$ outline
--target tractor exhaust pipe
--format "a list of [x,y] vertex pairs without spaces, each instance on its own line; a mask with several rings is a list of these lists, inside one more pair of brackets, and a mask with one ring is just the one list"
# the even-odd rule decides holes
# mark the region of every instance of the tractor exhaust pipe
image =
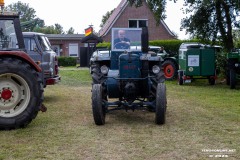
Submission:
[[144,53],[148,53],[149,47],[148,29],[147,27],[143,27],[142,30],[141,38],[142,44],[141,49],[142,47],[142,52]]

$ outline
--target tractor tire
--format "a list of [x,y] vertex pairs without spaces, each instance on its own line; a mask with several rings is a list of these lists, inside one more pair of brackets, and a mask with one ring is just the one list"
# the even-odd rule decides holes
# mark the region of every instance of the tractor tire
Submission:
[[96,125],[104,125],[105,123],[105,118],[106,112],[105,108],[103,104],[103,97],[102,88],[101,84],[94,84],[92,87],[92,108],[94,121]]
[[155,77],[154,75],[154,73],[149,74],[152,76],[154,76],[154,77],[151,77],[150,79],[152,83],[150,91],[150,98],[151,96],[150,101],[157,99],[156,98],[156,94],[158,83],[164,83],[165,81],[164,71],[163,73],[162,69]]
[[183,71],[179,71],[178,74],[178,83],[179,85],[183,85],[184,81],[183,78],[184,72]]
[[216,83],[216,79],[212,77],[211,76],[208,80],[210,85],[215,85]]
[[91,70],[92,76],[93,84],[102,84],[106,79],[102,73],[101,73],[99,64],[95,63],[94,62],[91,66]]
[[230,89],[235,89],[236,87],[236,73],[235,69],[230,69]]
[[37,115],[40,108],[42,104],[43,98],[43,87],[42,82],[37,73],[30,65],[23,61],[19,59],[13,58],[0,58],[0,69],[1,67],[0,74],[0,129],[4,129],[7,130],[21,128],[26,127]]
[[156,96],[156,106],[155,119],[155,123],[160,125],[165,123],[166,115],[166,106],[167,102],[166,95],[166,85],[163,83],[159,83],[157,87]]
[[167,80],[173,80],[177,75],[177,67],[173,61],[171,60],[168,60],[164,61],[162,65],[166,81]]

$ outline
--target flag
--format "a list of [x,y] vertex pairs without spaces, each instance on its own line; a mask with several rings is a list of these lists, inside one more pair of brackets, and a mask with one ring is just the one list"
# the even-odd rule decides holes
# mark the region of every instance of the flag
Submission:
[[94,28],[90,27],[86,29],[85,30],[85,36],[86,36],[90,35],[93,31],[93,29]]

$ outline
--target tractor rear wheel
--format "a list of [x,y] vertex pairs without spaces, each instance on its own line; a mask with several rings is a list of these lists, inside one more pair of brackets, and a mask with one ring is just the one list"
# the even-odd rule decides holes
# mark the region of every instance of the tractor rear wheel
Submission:
[[173,61],[171,60],[166,60],[162,65],[166,81],[167,80],[172,80],[176,77],[177,73],[177,68]]
[[103,104],[103,95],[102,88],[101,84],[93,84],[92,89],[92,105],[93,117],[96,125],[104,125],[105,123],[105,113],[106,115],[105,106]]
[[13,58],[0,58],[0,69],[1,67],[0,74],[0,129],[12,129],[21,128],[27,126],[37,115],[43,100],[43,88],[41,80],[38,76],[37,72],[28,64],[19,59]]
[[156,102],[155,123],[158,124],[163,124],[165,123],[166,115],[165,117],[166,111],[166,106],[167,102],[166,95],[166,85],[163,83],[158,83],[156,94]]

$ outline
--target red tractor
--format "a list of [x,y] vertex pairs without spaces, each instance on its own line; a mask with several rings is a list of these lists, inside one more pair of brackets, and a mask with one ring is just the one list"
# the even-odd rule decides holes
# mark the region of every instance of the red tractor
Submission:
[[[26,54],[23,37],[22,33],[18,14],[3,11],[3,6],[0,12],[0,129],[13,129],[25,127],[27,125],[37,116],[39,110],[45,109],[42,104],[43,98],[43,86],[42,81],[39,76],[38,72],[41,72],[41,68]],[[14,34],[15,38],[12,38]],[[0,4],[1,6],[4,4]]]

